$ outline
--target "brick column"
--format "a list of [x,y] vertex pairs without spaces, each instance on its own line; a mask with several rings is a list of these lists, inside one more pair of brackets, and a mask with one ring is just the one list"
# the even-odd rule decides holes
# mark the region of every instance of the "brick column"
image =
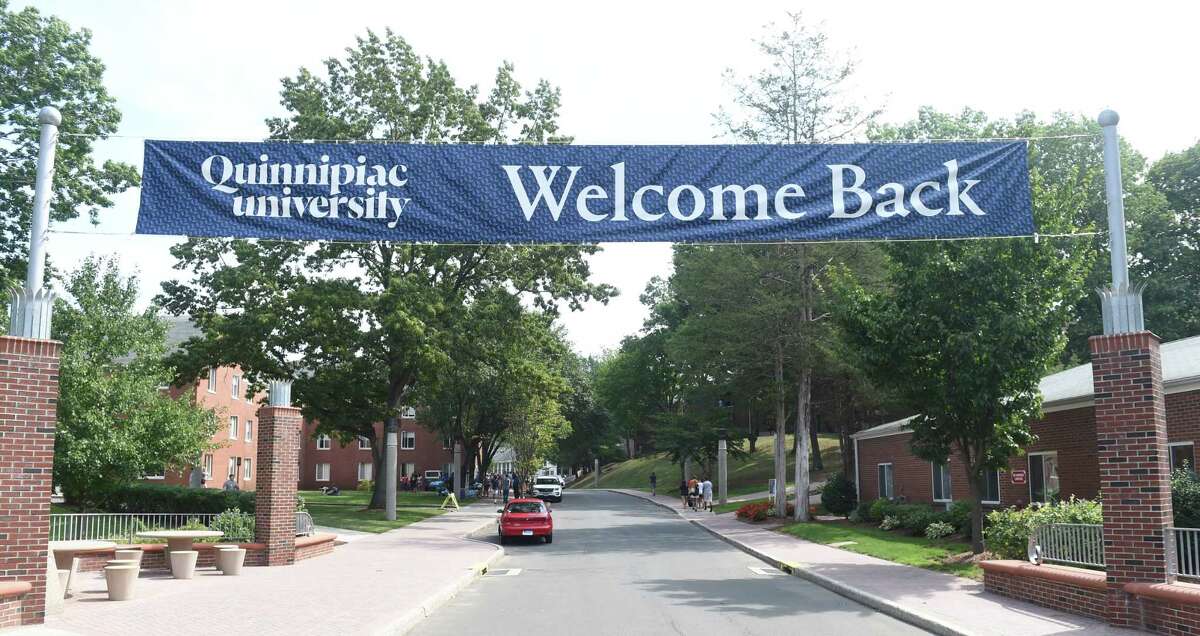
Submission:
[[295,514],[299,466],[299,452],[302,424],[300,409],[290,406],[270,404],[258,410],[257,471],[256,494],[256,542],[266,544],[267,566],[289,565],[295,562]]
[[0,581],[22,581],[30,583],[32,588],[23,600],[21,624],[43,623],[45,615],[47,551],[57,406],[60,342],[5,336],[0,336]]
[[1136,627],[1141,625],[1139,603],[1123,591],[1125,584],[1133,582],[1163,583],[1168,578],[1164,531],[1172,522],[1167,437],[1159,339],[1147,331],[1091,337],[1089,342],[1092,354],[1096,428],[1101,491],[1104,521],[1104,545],[1108,587],[1107,608],[1108,621],[1117,626]]

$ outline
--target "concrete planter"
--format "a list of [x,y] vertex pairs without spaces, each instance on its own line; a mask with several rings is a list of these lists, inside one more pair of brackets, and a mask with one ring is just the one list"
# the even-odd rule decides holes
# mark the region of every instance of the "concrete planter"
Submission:
[[138,577],[139,567],[135,565],[111,565],[104,568],[109,600],[116,601],[122,601],[132,599],[135,583]]
[[172,551],[169,555],[169,561],[172,574],[176,579],[190,579],[193,577],[198,557],[198,552],[194,550],[188,550],[186,551]]
[[224,575],[239,575],[243,566],[247,550],[240,548],[224,548],[217,551],[216,560],[216,565],[218,570],[222,571]]
[[117,560],[134,560],[140,566],[144,552],[140,549],[121,549],[114,551],[114,558]]

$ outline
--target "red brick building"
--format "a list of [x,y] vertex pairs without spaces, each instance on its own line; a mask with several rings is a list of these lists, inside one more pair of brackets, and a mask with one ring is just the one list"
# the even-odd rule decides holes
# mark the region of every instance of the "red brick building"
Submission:
[[[327,486],[336,486],[342,489],[354,489],[360,480],[374,480],[373,452],[367,439],[361,439],[343,446],[330,437],[318,434],[316,422],[306,422],[301,441],[300,464],[300,490],[314,490]],[[420,424],[413,409],[409,409],[401,416],[397,456],[398,473],[402,476],[422,475],[427,471],[439,471],[443,475],[448,472],[453,461],[452,445],[443,438]],[[376,425],[376,439],[383,443],[384,435],[381,423]]]
[[[983,503],[991,507],[1005,507],[1072,496],[1095,499],[1100,488],[1093,392],[1092,364],[1088,363],[1043,378],[1040,387],[1043,398],[1043,417],[1031,425],[1037,439],[1022,456],[1010,458],[1007,470],[990,473]],[[937,465],[914,456],[909,447],[911,433],[905,428],[909,418],[867,429],[854,435],[859,501],[869,501],[884,496],[914,502],[945,504],[968,497],[967,474],[957,455],[949,458],[948,465]],[[1200,439],[1200,336],[1163,344],[1161,352],[1171,466],[1196,465],[1195,443]]]

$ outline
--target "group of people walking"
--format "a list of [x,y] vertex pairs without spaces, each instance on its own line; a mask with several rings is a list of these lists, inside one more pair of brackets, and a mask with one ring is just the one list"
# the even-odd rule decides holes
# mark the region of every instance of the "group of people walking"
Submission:
[[[679,493],[683,507],[698,511],[700,510],[711,511],[713,499],[713,482],[706,476],[702,481],[694,476],[690,479],[682,479],[679,486]],[[652,497],[657,495],[657,475],[653,471],[649,477]]]
[[481,481],[483,490],[482,496],[486,498],[490,496],[494,503],[501,499],[505,503],[509,502],[510,490],[513,498],[521,498],[523,483],[518,473],[493,473]]

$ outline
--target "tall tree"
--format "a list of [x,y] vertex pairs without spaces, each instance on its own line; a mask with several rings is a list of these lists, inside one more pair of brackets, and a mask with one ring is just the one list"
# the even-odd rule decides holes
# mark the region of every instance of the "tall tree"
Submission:
[[[826,143],[856,139],[881,111],[876,108],[862,108],[862,98],[849,89],[857,61],[832,49],[822,28],[808,26],[800,13],[790,13],[784,26],[768,25],[766,36],[757,41],[765,66],[744,80],[731,70],[725,73],[732,92],[732,111],[722,108],[715,116],[719,130],[733,138],[752,143]],[[794,386],[796,424],[794,440],[796,457],[794,478],[799,501],[795,509],[795,520],[808,520],[809,459],[815,448],[815,431],[811,425],[811,389],[821,341],[828,341],[824,328],[811,324],[818,319],[821,290],[818,280],[828,264],[847,258],[846,248],[797,244],[759,248],[759,271],[766,286],[783,277],[795,286],[772,298],[772,311],[783,321],[775,324],[779,334],[770,349],[774,358],[776,441],[777,514],[786,512],[786,470],[783,443],[786,411],[783,385],[788,374]],[[789,359],[796,365],[792,374],[785,373],[785,361]],[[772,262],[782,269],[770,272]],[[793,304],[785,310],[780,302]],[[790,312],[785,318],[779,311]]]
[[1131,231],[1131,248],[1133,252],[1132,277],[1146,283],[1145,300],[1146,324],[1164,339],[1169,340],[1197,335],[1200,331],[1200,143],[1178,153],[1169,153],[1149,168],[1145,179],[1154,192],[1134,191],[1132,204],[1149,211],[1140,217]]
[[[588,255],[597,247],[419,245],[386,243],[292,243],[215,239],[190,240],[173,249],[177,268],[194,273],[193,281],[164,283],[163,303],[172,313],[190,315],[206,337],[189,343],[180,368],[191,374],[210,364],[240,364],[256,382],[271,376],[295,377],[294,397],[308,417],[317,419],[322,430],[375,439],[375,423],[382,420],[387,433],[397,432],[399,410],[411,403],[416,386],[450,359],[446,349],[448,330],[471,300],[501,290],[520,296],[537,309],[553,314],[562,305],[578,310],[589,299],[607,300],[614,290],[589,281]],[[382,36],[369,32],[341,59],[327,59],[322,77],[305,69],[282,81],[282,103],[288,115],[266,121],[272,138],[375,139],[409,142],[544,143],[557,133],[558,90],[542,80],[534,90],[522,93],[507,63],[498,70],[495,90],[481,102],[476,87],[460,88],[443,62],[421,58],[404,39],[388,31]],[[374,442],[377,479],[371,507],[383,507],[387,481],[386,445]]]
[[196,404],[192,395],[174,398],[159,388],[172,382],[175,371],[164,363],[166,323],[155,316],[156,307],[140,312],[135,310],[138,288],[136,278],[122,278],[116,262],[90,258],[67,277],[65,286],[70,298],[59,302],[53,316],[52,335],[63,343],[54,463],[55,480],[69,501],[86,504],[96,501],[108,489],[172,468],[184,468],[209,447],[218,426],[215,413]]
[[64,222],[85,213],[95,222],[102,210],[112,206],[111,196],[138,184],[137,170],[130,165],[109,160],[98,166],[92,156],[93,142],[116,132],[121,116],[103,83],[104,66],[89,50],[91,35],[86,29],[76,31],[57,17],[43,16],[34,6],[11,12],[7,0],[0,0],[0,287],[7,288],[25,277],[39,135],[37,113],[42,106],[55,105],[63,114],[56,157],[51,219]]

